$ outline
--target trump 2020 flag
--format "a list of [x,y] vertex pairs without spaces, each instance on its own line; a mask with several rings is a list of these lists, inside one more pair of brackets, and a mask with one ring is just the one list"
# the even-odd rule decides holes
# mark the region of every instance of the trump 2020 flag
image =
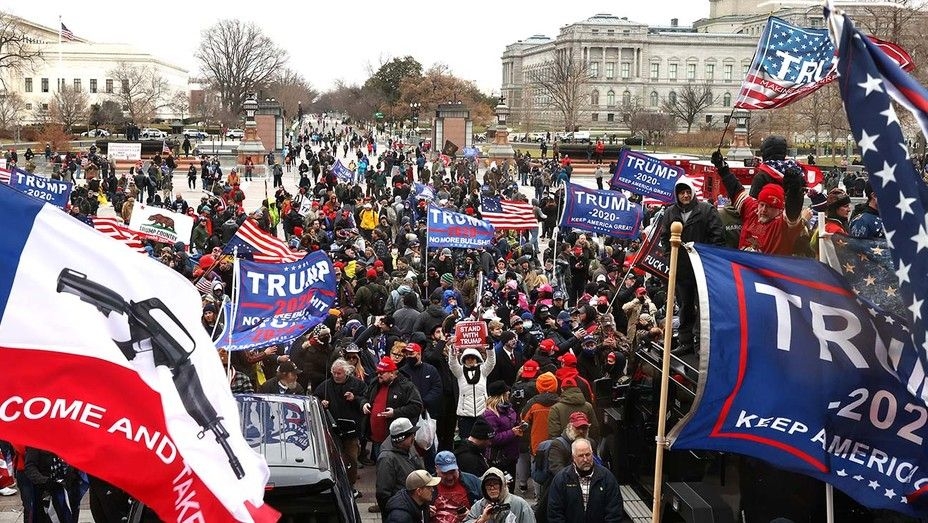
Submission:
[[[828,30],[797,27],[780,18],[770,17],[758,43],[755,57],[742,84],[741,90],[735,104],[736,108],[751,109],[769,109],[782,107],[800,99],[836,78],[834,59],[835,49],[828,37]],[[891,54],[898,63],[908,70],[915,67],[910,55],[898,45],[869,37],[875,44]]]
[[876,196],[898,286],[895,291],[901,295],[904,317],[909,324],[914,351],[903,353],[899,373],[902,380],[909,384],[909,390],[922,398],[923,403],[928,403],[928,382],[924,379],[928,366],[928,321],[928,209],[928,188],[910,159],[898,117],[892,104],[892,98],[913,113],[924,134],[928,128],[928,92],[856,29],[849,18],[826,9],[826,17],[837,33],[839,87],[853,135],[861,148],[862,158],[870,173],[870,183]]
[[269,470],[263,458],[251,449],[241,434],[238,410],[214,346],[200,322],[200,296],[181,275],[152,259],[144,257],[60,211],[5,186],[0,186],[0,222],[7,224],[0,238],[0,354],[6,378],[0,381],[0,439],[53,452],[67,462],[122,489],[149,506],[165,521],[276,521],[277,512],[262,503]]
[[331,168],[331,172],[335,175],[338,180],[345,183],[349,183],[352,181],[354,174],[350,169],[342,164],[340,160],[336,160],[335,164]]
[[677,180],[684,175],[684,168],[668,165],[660,160],[642,153],[629,150],[624,150],[621,155],[610,185],[612,189],[626,189],[642,196],[652,198],[664,204],[672,203],[676,200],[674,190]]
[[673,449],[700,449],[739,453],[768,461],[777,467],[811,476],[836,486],[863,505],[921,516],[905,497],[928,483],[928,454],[924,453],[928,413],[922,399],[911,393],[898,375],[901,353],[914,350],[904,324],[858,298],[840,275],[813,259],[780,257],[695,244],[689,252],[699,291],[702,331],[700,380],[693,408],[669,435]]
[[313,251],[298,261],[290,263],[261,263],[237,260],[231,337],[220,338],[215,342],[217,346],[231,351],[257,349],[289,342],[321,323],[328,315],[336,296],[336,282],[333,265],[328,255],[322,251]]
[[617,191],[595,190],[567,182],[565,207],[559,226],[579,229],[620,238],[637,238],[642,215],[642,210],[641,206],[627,199],[623,193]]
[[489,246],[493,238],[495,229],[491,224],[468,215],[443,209],[429,205],[427,215],[427,247],[472,248]]

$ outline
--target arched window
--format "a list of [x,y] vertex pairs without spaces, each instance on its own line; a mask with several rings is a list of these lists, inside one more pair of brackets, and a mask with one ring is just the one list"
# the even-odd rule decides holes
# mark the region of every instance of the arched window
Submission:
[[657,92],[653,90],[650,94],[650,106],[653,107],[657,107],[659,104],[659,96]]
[[607,105],[610,106],[614,106],[615,104],[615,93],[613,90],[609,90],[607,94]]
[[671,104],[675,104],[677,100],[677,96],[675,92],[671,91],[668,95],[668,99]]
[[593,90],[591,93],[591,105],[594,106],[598,106],[599,104],[599,94],[598,90]]
[[625,90],[622,95],[622,102],[623,106],[627,106],[626,107],[631,105],[631,95],[630,91],[626,90]]
[[732,98],[730,93],[724,93],[723,98],[723,106],[726,107],[730,107],[732,102]]

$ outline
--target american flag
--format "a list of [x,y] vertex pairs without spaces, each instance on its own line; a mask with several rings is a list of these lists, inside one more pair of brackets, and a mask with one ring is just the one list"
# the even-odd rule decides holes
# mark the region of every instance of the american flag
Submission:
[[0,183],[9,184],[11,179],[11,171],[4,167],[0,169]]
[[496,197],[482,197],[481,202],[481,207],[480,211],[483,219],[493,225],[495,229],[508,230],[528,230],[537,228],[538,224],[531,203],[512,200],[506,200]]
[[[900,352],[897,373],[913,394],[923,399],[928,398],[925,375],[928,370],[928,302],[928,218],[928,187],[921,179],[910,158],[900,123],[892,103],[893,99],[911,112],[919,123],[924,134],[928,129],[928,91],[904,71],[874,43],[859,32],[847,17],[826,8],[826,16],[838,40],[838,82],[851,130],[861,149],[863,160],[869,172],[872,187],[879,204],[881,217],[906,320],[905,328],[911,333],[911,339]],[[916,493],[924,495],[928,487],[924,487]]]
[[94,228],[98,231],[126,245],[137,252],[146,253],[142,242],[135,231],[128,229],[119,218],[93,217],[92,219]]
[[869,239],[855,238],[842,235],[826,235],[819,239],[825,253],[825,262],[838,272],[841,273],[858,295],[884,311],[892,313],[903,319],[906,312],[899,289],[889,248],[885,239]]
[[60,33],[62,38],[65,40],[71,41],[75,40],[74,34],[69,30],[65,24],[61,23]]
[[167,145],[165,140],[163,140],[162,145],[162,154],[166,155],[170,155],[172,153],[171,148]]
[[[780,18],[770,17],[759,41],[754,60],[743,82],[735,107],[749,110],[778,108],[789,104],[807,95],[836,78],[834,63],[834,46],[829,39],[827,29],[811,29],[794,26]],[[898,45],[869,37],[882,49],[889,54],[908,71],[915,67],[910,56]],[[817,68],[810,70],[809,64],[818,64]]]
[[249,217],[239,228],[227,244],[223,252],[231,255],[238,247],[238,257],[252,259],[257,262],[266,263],[290,263],[300,260],[305,256],[306,252],[294,252],[281,240],[262,230],[254,220]]

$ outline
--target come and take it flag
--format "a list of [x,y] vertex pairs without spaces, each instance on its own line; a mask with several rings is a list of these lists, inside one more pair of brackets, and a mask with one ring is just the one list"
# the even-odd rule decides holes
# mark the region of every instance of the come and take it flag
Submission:
[[[752,109],[771,109],[785,106],[807,95],[836,78],[834,59],[835,49],[828,37],[828,29],[813,29],[797,27],[780,18],[770,17],[758,43],[754,60],[748,70],[735,104],[735,108]],[[910,56],[898,45],[869,37],[878,46],[889,54],[907,70],[914,68],[914,64]]]
[[6,226],[0,238],[0,354],[5,375],[17,378],[0,380],[0,439],[53,452],[67,462],[122,489],[152,508],[163,521],[274,521],[277,513],[262,503],[268,472],[265,460],[248,445],[241,432],[238,409],[214,346],[200,323],[201,301],[192,286],[178,273],[148,257],[139,256],[112,239],[93,231],[53,206],[39,202],[5,186],[0,186],[0,219]]
[[913,351],[905,325],[858,298],[840,275],[815,260],[790,257],[777,257],[697,244],[690,248],[690,257],[697,280],[701,313],[703,366],[695,403],[687,416],[669,434],[673,449],[702,449],[738,453],[762,459],[784,469],[808,475],[832,484],[865,506],[920,515],[905,497],[928,482],[928,456],[924,451],[928,413],[923,400],[909,391],[897,373],[903,353]]
[[258,349],[290,342],[325,320],[336,298],[336,281],[332,261],[324,251],[314,251],[297,262],[289,263],[258,263],[238,260],[233,291],[234,299],[231,336],[221,337],[216,342],[217,346],[232,351]]
[[248,218],[237,230],[224,249],[224,254],[231,254],[237,250],[238,257],[253,260],[260,263],[288,263],[295,262],[303,258],[306,253],[292,251],[285,242],[261,229],[255,220]]
[[498,197],[482,197],[480,212],[483,219],[493,225],[494,228],[504,230],[529,230],[538,228],[538,222],[535,217],[533,206],[528,202],[502,199]]
[[870,174],[870,183],[879,203],[880,213],[904,310],[904,317],[911,329],[910,337],[916,350],[913,354],[904,354],[899,377],[909,385],[909,390],[928,404],[928,382],[924,379],[928,368],[928,302],[928,192],[928,188],[917,173],[907,152],[906,141],[892,103],[893,98],[913,113],[924,134],[928,129],[928,92],[854,27],[850,19],[840,14],[830,14],[826,8],[826,17],[837,32],[839,87],[853,135],[860,145],[864,162]]

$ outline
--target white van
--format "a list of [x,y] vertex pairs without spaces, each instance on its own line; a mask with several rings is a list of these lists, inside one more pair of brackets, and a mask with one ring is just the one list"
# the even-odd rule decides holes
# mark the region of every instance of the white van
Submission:
[[591,141],[591,135],[589,131],[575,131],[577,132],[569,133],[567,136],[568,141],[576,143],[583,143]]

